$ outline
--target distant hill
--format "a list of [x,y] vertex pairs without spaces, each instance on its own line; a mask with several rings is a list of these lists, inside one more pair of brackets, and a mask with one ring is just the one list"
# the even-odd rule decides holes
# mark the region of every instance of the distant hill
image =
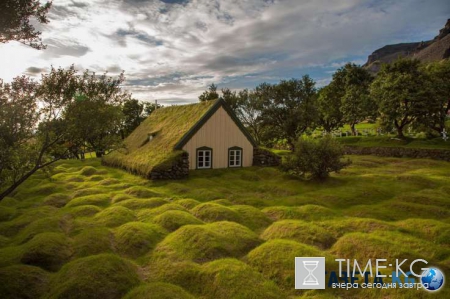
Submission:
[[416,58],[423,62],[429,62],[438,61],[450,57],[450,19],[448,19],[445,27],[440,30],[439,34],[433,40],[410,43],[403,43],[391,45],[387,45],[375,51],[368,57],[368,61],[363,66],[373,73],[377,73],[380,69],[382,63],[390,63],[401,57]]

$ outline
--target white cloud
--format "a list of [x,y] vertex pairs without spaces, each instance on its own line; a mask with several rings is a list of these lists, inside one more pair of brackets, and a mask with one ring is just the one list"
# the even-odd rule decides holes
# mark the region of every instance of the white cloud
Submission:
[[82,69],[86,68],[98,72],[110,70],[113,75],[124,69],[128,81],[126,87],[132,91],[136,97],[149,100],[158,99],[168,102],[195,101],[200,93],[211,83],[228,83],[240,87],[292,75],[301,75],[304,70],[312,70],[319,86],[327,83],[330,70],[341,67],[347,60],[360,64],[366,56],[377,48],[389,43],[418,40],[433,37],[444,24],[450,9],[445,0],[364,1],[360,0],[339,1],[311,0],[307,1],[289,0],[268,1],[258,0],[194,0],[190,1],[100,0],[54,0],[49,24],[41,27],[44,40],[48,45],[48,50],[38,51],[14,42],[0,45],[0,77],[8,81],[22,73],[35,74],[38,69],[48,69],[50,65],[66,67],[73,64]]

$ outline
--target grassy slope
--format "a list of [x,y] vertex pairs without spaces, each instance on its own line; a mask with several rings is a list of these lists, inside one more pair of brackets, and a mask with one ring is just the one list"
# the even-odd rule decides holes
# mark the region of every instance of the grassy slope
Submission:
[[[120,298],[128,293],[128,298],[169,298],[294,298],[301,297],[330,298],[336,295],[373,298],[384,296],[389,298],[434,297],[423,291],[387,290],[338,291],[334,290],[302,292],[293,290],[294,256],[320,256],[346,258],[425,258],[433,265],[441,268],[450,278],[450,176],[450,164],[441,161],[352,156],[353,165],[325,182],[305,182],[286,175],[273,168],[252,168],[233,170],[196,171],[185,181],[150,182],[117,169],[101,166],[98,159],[59,162],[50,178],[43,173],[34,174],[14,195],[0,202],[0,281],[0,298],[75,298],[81,294],[85,297]],[[438,296],[450,296],[449,287],[445,288]]]

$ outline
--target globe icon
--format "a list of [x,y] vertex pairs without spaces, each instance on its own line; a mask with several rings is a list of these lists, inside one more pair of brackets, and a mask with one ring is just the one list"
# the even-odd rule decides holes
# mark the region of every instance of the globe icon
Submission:
[[439,270],[435,268],[429,268],[423,272],[421,277],[421,281],[424,286],[425,287],[427,283],[427,285],[426,289],[430,291],[435,291],[441,288],[444,282],[444,277],[443,273]]

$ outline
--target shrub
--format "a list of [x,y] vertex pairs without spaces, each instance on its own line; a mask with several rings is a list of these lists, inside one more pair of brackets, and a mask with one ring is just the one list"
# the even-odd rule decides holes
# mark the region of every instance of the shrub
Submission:
[[181,227],[185,225],[192,224],[202,224],[203,222],[187,212],[174,210],[169,210],[153,218],[152,222],[160,225],[166,229],[170,231],[174,231]]
[[141,282],[136,272],[136,266],[125,260],[115,255],[109,254],[101,254],[77,259],[63,266],[52,280],[48,298],[62,298],[67,299],[88,298],[99,298],[118,299],[125,295],[131,289]]
[[25,265],[14,265],[0,269],[0,298],[7,299],[11,298],[12,299],[21,298],[28,299],[40,298],[47,290],[48,286],[49,276],[47,272],[37,267]]
[[329,136],[324,136],[326,137],[316,140],[309,138],[302,138],[296,143],[293,155],[287,156],[282,168],[286,171],[293,174],[304,177],[309,177],[317,179],[324,179],[328,177],[330,172],[338,172],[343,168],[350,164],[350,160],[343,161],[343,149],[339,142]]
[[115,233],[116,245],[117,251],[124,255],[135,258],[141,256],[146,253],[151,249],[166,235],[166,231],[159,226],[158,225],[138,222],[131,222],[123,225],[118,228]]
[[123,299],[195,299],[193,296],[180,287],[178,286],[166,283],[152,283],[148,284],[141,285],[131,290]]

